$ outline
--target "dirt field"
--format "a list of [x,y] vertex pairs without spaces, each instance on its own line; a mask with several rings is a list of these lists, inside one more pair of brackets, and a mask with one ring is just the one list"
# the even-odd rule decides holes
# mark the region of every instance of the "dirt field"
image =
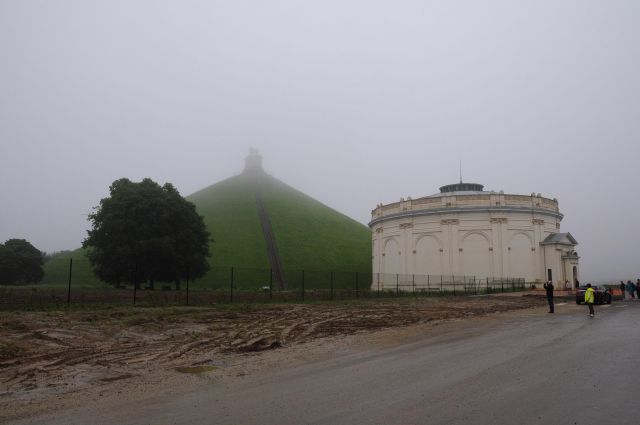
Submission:
[[133,384],[138,390],[151,383],[160,386],[168,374],[208,372],[225,367],[239,358],[255,359],[256,353],[315,341],[324,342],[336,337],[373,330],[476,316],[545,305],[544,298],[512,294],[476,297],[428,298],[339,303],[221,306],[210,308],[142,308],[122,307],[97,311],[13,312],[0,313],[0,421],[40,412],[54,405],[58,407],[72,402],[76,395],[94,393],[101,396],[105,393],[120,393]]

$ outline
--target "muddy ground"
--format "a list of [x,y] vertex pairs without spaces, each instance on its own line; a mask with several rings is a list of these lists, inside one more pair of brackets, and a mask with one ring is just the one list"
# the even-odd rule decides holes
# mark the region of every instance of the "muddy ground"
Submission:
[[239,359],[253,364],[261,352],[279,350],[311,342],[326,344],[342,336],[374,330],[473,317],[495,313],[543,306],[545,301],[543,297],[514,295],[470,297],[427,298],[334,303],[230,306],[154,308],[130,307],[107,308],[93,311],[0,312],[0,422],[70,405],[82,395],[120,394],[124,391],[143,392],[146,385],[160,385],[171,382],[170,375],[178,375],[182,372],[207,372],[224,368]]

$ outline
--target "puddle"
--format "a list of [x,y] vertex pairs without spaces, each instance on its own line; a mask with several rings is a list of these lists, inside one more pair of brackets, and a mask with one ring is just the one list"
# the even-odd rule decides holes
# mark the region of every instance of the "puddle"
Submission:
[[175,369],[177,371],[182,373],[199,374],[200,374],[213,371],[219,369],[215,366],[209,365],[200,365],[202,366],[183,367],[179,367]]

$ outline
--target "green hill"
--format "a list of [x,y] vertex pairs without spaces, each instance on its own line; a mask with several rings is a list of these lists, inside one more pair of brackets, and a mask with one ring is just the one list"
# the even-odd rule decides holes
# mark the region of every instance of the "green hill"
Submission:
[[61,255],[57,255],[45,262],[43,269],[45,273],[42,284],[49,286],[65,286],[68,284],[70,260],[73,259],[72,282],[74,287],[92,288],[102,284],[98,278],[92,272],[91,267],[83,249],[79,248],[70,252],[66,252]]
[[250,183],[244,175],[239,175],[225,180],[201,190],[187,197],[195,206],[198,212],[204,219],[206,225],[211,234],[213,241],[210,245],[212,256],[210,260],[210,267],[228,267],[269,268],[266,252],[266,247],[256,209],[253,189]]
[[263,194],[276,236],[281,257],[286,268],[296,269],[371,272],[371,233],[369,228],[326,206],[302,193],[271,177],[267,177],[263,183]]
[[[276,238],[284,269],[369,271],[371,266],[370,255],[370,232],[367,227],[326,206],[301,192],[266,174],[261,181],[263,196]],[[214,240],[211,246],[212,256],[210,263],[213,267],[230,266],[257,268],[269,268],[266,246],[256,208],[252,181],[248,176],[241,174],[206,188],[187,197],[196,207],[205,220]]]
[[[305,281],[308,287],[328,285],[330,271],[336,272],[336,287],[342,286],[341,281],[351,281],[352,277],[345,278],[343,272],[371,273],[370,230],[365,226],[334,210],[267,174],[260,167],[256,172],[245,172],[203,189],[187,197],[195,205],[212,235],[210,272],[195,285],[210,288],[227,288],[230,280],[231,267],[234,267],[234,281],[238,287],[254,288],[268,284],[273,261],[270,257],[261,220],[256,194],[258,190],[270,223],[284,279],[289,288],[300,287],[303,269],[306,274]],[[67,281],[69,255],[74,259],[74,287],[76,282],[91,286],[98,282],[91,272],[88,262],[81,248],[62,258],[56,258],[45,264],[45,283],[62,284]]]

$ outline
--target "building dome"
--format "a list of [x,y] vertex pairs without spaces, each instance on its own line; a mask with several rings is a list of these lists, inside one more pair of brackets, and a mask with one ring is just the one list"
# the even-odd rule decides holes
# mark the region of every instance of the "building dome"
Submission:
[[451,184],[440,187],[440,193],[461,192],[469,191],[482,192],[484,187],[483,185],[475,183],[463,183],[462,181],[459,183]]

